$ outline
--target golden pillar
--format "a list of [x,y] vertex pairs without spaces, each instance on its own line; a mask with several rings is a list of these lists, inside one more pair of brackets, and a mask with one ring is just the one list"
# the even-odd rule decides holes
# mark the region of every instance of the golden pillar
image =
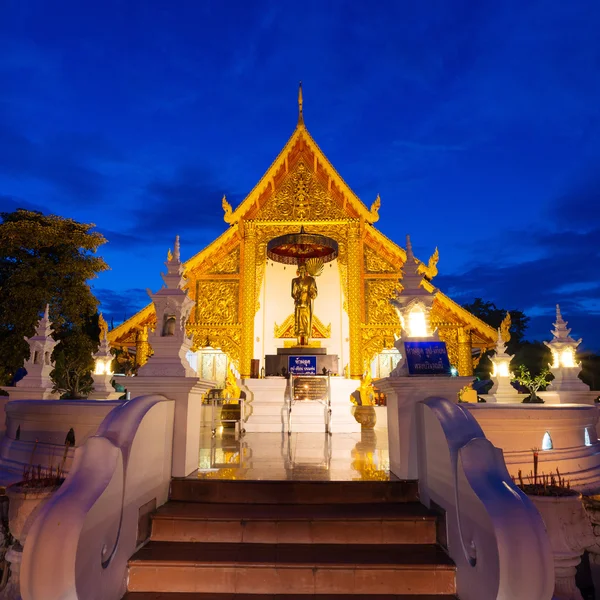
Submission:
[[348,229],[348,248],[347,252],[348,268],[348,301],[350,364],[349,377],[359,379],[363,376],[363,369],[361,335],[362,307],[361,303],[362,293],[361,267],[362,259],[360,229],[358,224],[351,224]]
[[150,353],[150,346],[148,340],[148,327],[144,326],[142,329],[137,331],[136,338],[136,365],[143,366],[147,361],[149,357]]
[[464,327],[458,327],[458,371],[460,376],[469,376],[473,375],[472,348],[471,329]]
[[254,350],[254,322],[256,303],[255,292],[256,274],[256,231],[254,223],[244,222],[244,238],[241,281],[242,285],[240,306],[242,325],[240,359],[240,378],[249,378],[251,374],[251,362]]

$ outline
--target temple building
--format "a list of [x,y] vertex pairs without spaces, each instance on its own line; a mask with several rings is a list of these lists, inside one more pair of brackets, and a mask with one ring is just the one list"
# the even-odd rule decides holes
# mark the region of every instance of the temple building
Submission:
[[[389,299],[401,288],[406,251],[380,232],[375,225],[379,218],[380,196],[367,207],[343,180],[309,133],[303,120],[302,93],[300,88],[298,123],[293,133],[277,157],[257,184],[235,210],[223,196],[222,203],[227,230],[209,245],[184,263],[184,275],[194,306],[188,325],[194,341],[189,361],[201,377],[224,383],[229,362],[243,379],[264,373],[265,356],[274,355],[278,348],[291,347],[297,343],[294,328],[294,302],[290,294],[292,278],[296,277],[296,267],[271,260],[267,254],[267,244],[276,237],[297,233],[303,228],[306,233],[323,235],[337,242],[337,257],[324,265],[316,279],[318,294],[315,300],[310,344],[338,357],[338,374],[357,379],[370,369],[372,378],[387,377],[400,357],[393,344],[401,329],[399,318]],[[432,308],[431,326],[438,329],[440,339],[446,342],[450,361],[460,375],[472,375],[474,362],[482,352],[495,346],[498,333],[438,290]],[[155,327],[154,307],[149,305],[109,333],[110,345],[135,351],[138,364],[143,364],[152,351],[148,342],[148,330]],[[435,290],[430,281],[437,273],[438,249],[427,262],[419,262],[427,291]]]

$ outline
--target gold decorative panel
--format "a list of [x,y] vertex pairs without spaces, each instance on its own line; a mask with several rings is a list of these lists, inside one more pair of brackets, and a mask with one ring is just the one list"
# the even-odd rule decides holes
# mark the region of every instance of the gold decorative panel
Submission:
[[235,280],[201,280],[197,282],[197,294],[196,303],[195,322],[201,324],[214,324],[218,325],[229,324],[234,324],[238,322],[238,308],[239,282]]
[[211,274],[238,274],[240,265],[240,250],[239,246],[231,252],[216,264],[208,273]]
[[305,162],[299,161],[285,179],[276,194],[266,202],[259,212],[258,219],[271,220],[298,220],[302,221],[347,218],[347,214],[328,193],[326,189],[315,176]]
[[380,256],[371,248],[365,245],[364,248],[364,265],[366,273],[396,273],[397,271],[391,264]]
[[210,326],[194,324],[188,324],[187,329],[188,333],[193,335],[193,340],[192,351],[198,350],[199,348],[210,347],[218,349],[227,354],[234,363],[238,370],[240,366],[241,325],[221,326]]
[[[281,325],[274,324],[274,338],[294,338],[294,314],[292,313],[285,319]],[[331,324],[325,326],[319,318],[315,315],[312,316],[312,331],[311,338],[331,338]]]
[[397,281],[392,279],[381,280],[375,279],[365,281],[365,292],[366,320],[368,324],[398,323],[398,317],[396,312],[390,301],[399,285]]

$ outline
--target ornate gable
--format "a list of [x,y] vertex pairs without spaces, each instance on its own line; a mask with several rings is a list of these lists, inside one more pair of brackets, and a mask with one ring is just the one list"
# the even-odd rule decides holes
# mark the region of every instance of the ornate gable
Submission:
[[239,206],[234,211],[228,203],[224,202],[225,222],[232,224],[247,220],[327,220],[363,218],[368,224],[378,220],[379,198],[374,202],[370,209],[365,206],[339,175],[305,128],[304,123],[300,121],[294,132],[276,159],[256,186]]

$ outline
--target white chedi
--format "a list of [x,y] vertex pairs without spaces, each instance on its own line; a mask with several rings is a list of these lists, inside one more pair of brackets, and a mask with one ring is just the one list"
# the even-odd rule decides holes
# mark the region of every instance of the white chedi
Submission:
[[401,324],[401,335],[394,343],[401,356],[399,361],[391,373],[392,377],[409,375],[406,357],[405,341],[439,341],[439,335],[437,330],[431,331],[430,314],[437,290],[435,287],[431,292],[425,289],[423,285],[425,279],[424,274],[420,272],[420,262],[414,257],[410,236],[406,235],[406,260],[403,266],[402,291],[396,294],[390,301],[396,310]]
[[550,342],[543,342],[552,352],[553,363],[549,366],[554,378],[547,388],[548,391],[586,391],[590,388],[578,378],[582,369],[581,364],[576,361],[576,349],[581,343],[583,339],[575,340],[570,335],[571,329],[567,327],[567,323],[563,318],[560,310],[560,306],[556,304],[556,321],[552,330],[553,338]]
[[93,384],[93,390],[89,396],[90,399],[101,400],[113,400],[119,398],[122,394],[116,391],[112,384],[113,377],[112,364],[114,357],[111,352],[106,329],[101,329],[101,341],[97,352],[93,355],[94,361],[94,370],[92,374]]
[[154,304],[156,315],[156,326],[154,330],[149,336],[149,341],[154,352],[152,356],[138,371],[138,376],[143,377],[151,376],[196,377],[196,373],[192,368],[187,358],[187,354],[191,350],[192,338],[187,334],[186,325],[194,303],[184,289],[183,266],[180,257],[180,243],[178,235],[175,241],[174,252],[169,254],[166,263],[167,273],[161,274],[166,287],[155,293],[147,291]]
[[502,335],[502,329],[498,327],[498,337],[494,355],[490,356],[489,358],[493,366],[491,377],[493,385],[489,392],[489,396],[493,397],[494,401],[501,403],[514,403],[521,402],[524,396],[519,394],[517,390],[510,384],[514,376],[510,370],[510,363],[514,355],[507,354],[506,345]]
[[49,316],[49,306],[47,303],[43,316],[38,322],[35,335],[29,338],[25,338],[30,348],[30,355],[24,364],[27,374],[21,380],[17,382],[15,390],[8,388],[11,399],[19,399],[21,396],[20,392],[31,397],[38,397],[43,399],[57,397],[52,391],[53,385],[50,375],[55,366],[52,357],[53,351],[58,342],[52,337],[53,331]]

